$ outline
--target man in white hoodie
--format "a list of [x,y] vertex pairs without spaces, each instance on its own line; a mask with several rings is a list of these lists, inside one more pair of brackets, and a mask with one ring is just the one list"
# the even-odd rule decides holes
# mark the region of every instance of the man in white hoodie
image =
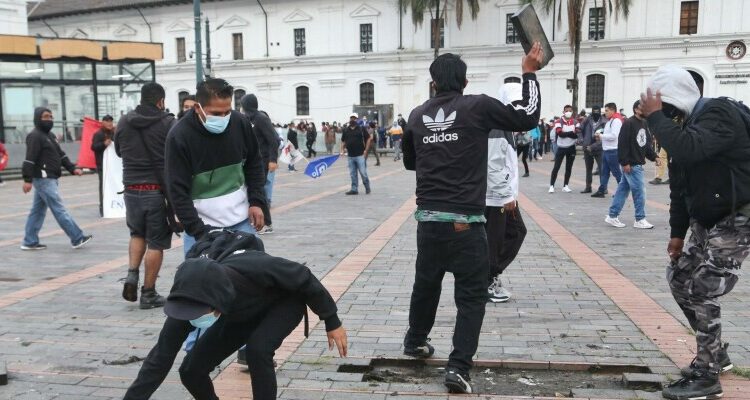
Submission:
[[[490,131],[488,143],[488,158],[487,187],[485,217],[487,221],[485,225],[488,240],[490,269],[488,290],[490,302],[497,303],[507,302],[512,295],[501,283],[501,274],[514,259],[518,253],[526,235],[527,231],[517,204],[518,192],[518,178],[519,174],[517,153],[514,147],[514,136],[512,132],[495,129]],[[506,105],[522,101],[522,85],[518,83],[507,83],[501,87],[498,99]]]
[[[647,93],[641,96],[641,108],[651,131],[669,155],[670,205],[670,239],[667,249],[671,262],[667,270],[667,279],[673,296],[696,334],[697,351],[695,359],[682,372],[683,378],[664,388],[663,396],[669,399],[719,399],[723,393],[718,375],[733,367],[721,338],[721,307],[719,298],[732,290],[738,281],[741,265],[750,252],[750,134],[749,130],[750,112],[745,106],[726,98],[703,99],[689,72],[677,66],[663,66],[649,81]],[[691,233],[688,242],[684,240],[689,229]]]
[[610,173],[614,176],[619,185],[622,174],[620,167],[618,155],[618,140],[620,131],[622,127],[624,118],[621,114],[617,112],[617,107],[615,103],[609,103],[605,105],[604,114],[608,121],[605,125],[603,133],[601,137],[602,145],[602,162],[600,174],[600,185],[598,189],[591,197],[600,198],[604,198],[607,193],[607,189]]

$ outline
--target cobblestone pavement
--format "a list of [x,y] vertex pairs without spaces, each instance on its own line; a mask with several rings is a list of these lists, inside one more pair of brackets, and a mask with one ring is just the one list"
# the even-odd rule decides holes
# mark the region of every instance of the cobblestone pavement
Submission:
[[[649,187],[649,220],[657,226],[653,231],[615,230],[602,222],[610,200],[594,199],[576,192],[547,194],[550,161],[532,162],[531,177],[520,180],[529,207],[522,206],[529,233],[518,259],[507,269],[505,282],[514,295],[509,303],[488,306],[477,356],[482,361],[522,362],[559,367],[591,363],[648,365],[661,374],[675,374],[674,360],[681,360],[689,343],[666,343],[624,298],[647,299],[654,312],[661,311],[664,329],[680,329],[674,340],[690,335],[664,281],[665,249],[667,235],[667,186]],[[340,314],[350,336],[350,357],[342,361],[329,352],[321,323],[305,341],[297,330],[278,353],[280,397],[288,399],[385,399],[396,391],[400,398],[448,399],[441,385],[365,384],[361,374],[336,372],[342,362],[363,366],[373,358],[402,358],[402,339],[406,328],[416,249],[413,194],[415,178],[399,164],[384,158],[382,167],[370,166],[373,195],[343,196],[349,185],[345,162],[339,162],[319,180],[281,170],[274,195],[274,233],[263,238],[270,253],[306,263],[338,299]],[[62,178],[62,195],[76,221],[95,239],[82,250],[72,250],[50,215],[45,223],[43,242],[50,247],[45,251],[27,253],[18,249],[31,196],[21,194],[19,181],[0,188],[0,249],[4,258],[0,273],[0,359],[8,364],[10,385],[0,387],[0,399],[98,399],[121,398],[141,364],[107,365],[103,361],[125,360],[132,356],[144,357],[154,343],[164,318],[161,310],[142,311],[121,299],[119,279],[125,275],[128,234],[123,221],[98,219],[95,176]],[[743,307],[750,286],[743,279],[724,301],[724,336],[731,344],[730,353],[736,365],[750,366],[749,312]],[[447,276],[432,340],[440,359],[448,356],[455,311],[451,278]],[[249,378],[240,367],[227,361],[216,374],[216,386],[222,399],[249,398]],[[167,255],[157,288],[165,295],[183,253],[178,239]],[[170,375],[154,399],[188,399],[176,373],[178,359]],[[648,393],[625,392],[621,393],[580,393],[587,398],[658,398]],[[632,286],[631,293],[616,293],[595,267]],[[574,178],[583,178],[582,161],[577,160]],[[621,219],[632,222],[632,205],[627,206]],[[725,387],[744,387],[746,381],[725,382]],[[603,260],[596,265],[581,257],[586,255]],[[582,189],[582,183],[572,182],[573,189]]]

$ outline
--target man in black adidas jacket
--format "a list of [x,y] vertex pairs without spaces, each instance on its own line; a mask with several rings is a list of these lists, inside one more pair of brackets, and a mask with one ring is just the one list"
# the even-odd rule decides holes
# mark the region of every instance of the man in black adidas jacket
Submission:
[[404,354],[416,357],[429,357],[435,352],[427,337],[433,326],[444,274],[451,271],[455,278],[455,299],[458,310],[453,345],[446,370],[445,384],[452,393],[472,393],[469,374],[476,350],[488,295],[486,278],[489,274],[488,247],[484,226],[484,215],[487,185],[488,134],[491,130],[524,131],[532,129],[539,120],[540,108],[539,86],[534,73],[539,69],[543,51],[537,43],[522,62],[523,76],[522,101],[507,105],[485,95],[462,95],[466,84],[466,64],[455,54],[442,54],[429,67],[437,95],[412,111],[403,138],[404,165],[407,169],[416,171],[418,209],[414,217],[419,221],[417,235],[418,252],[415,279],[411,300],[408,331],[404,341]]
[[253,400],[271,400],[276,398],[277,387],[273,361],[273,356],[284,340],[301,321],[308,307],[324,321],[330,348],[335,344],[341,356],[346,357],[348,349],[346,333],[338,317],[336,304],[327,290],[308,268],[301,264],[265,253],[262,242],[252,234],[237,231],[213,230],[193,246],[186,261],[179,267],[165,309],[167,317],[157,343],[144,361],[138,376],[126,393],[124,400],[137,400],[148,399],[165,379],[188,333],[197,326],[207,329],[184,359],[179,371],[183,383],[196,400],[217,400],[209,373],[226,358],[246,344],[247,358],[252,384]]
[[[641,96],[643,115],[647,117],[648,125],[660,144],[669,153],[671,239],[667,249],[671,262],[667,270],[667,279],[674,297],[696,334],[697,354],[692,363],[682,371],[683,378],[664,389],[663,396],[670,399],[719,398],[723,392],[717,375],[733,367],[721,338],[721,308],[718,299],[732,290],[738,280],[741,264],[750,252],[750,128],[750,116],[741,112],[742,106],[726,98],[711,99],[701,98],[699,90],[690,74],[679,66],[665,66],[660,68],[650,80],[647,93]],[[690,240],[683,242],[689,228],[691,232]]]

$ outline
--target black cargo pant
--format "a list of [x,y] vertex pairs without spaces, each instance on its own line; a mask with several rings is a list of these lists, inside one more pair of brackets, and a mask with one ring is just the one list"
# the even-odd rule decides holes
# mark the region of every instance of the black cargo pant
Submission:
[[489,276],[488,281],[491,283],[496,276],[500,275],[515,258],[519,252],[527,233],[527,230],[521,215],[520,209],[517,207],[511,212],[506,212],[504,207],[492,207],[488,206],[485,211],[485,215],[487,222],[485,226],[487,237],[489,252]]
[[433,326],[440,298],[443,278],[446,272],[453,273],[455,281],[454,298],[458,309],[453,338],[453,350],[449,357],[448,368],[467,374],[473,365],[472,358],[476,352],[488,295],[486,280],[488,272],[488,253],[486,233],[483,224],[463,224],[443,222],[418,222],[417,243],[418,250],[414,283],[409,314],[409,329],[404,340],[407,346],[421,345],[426,339]]

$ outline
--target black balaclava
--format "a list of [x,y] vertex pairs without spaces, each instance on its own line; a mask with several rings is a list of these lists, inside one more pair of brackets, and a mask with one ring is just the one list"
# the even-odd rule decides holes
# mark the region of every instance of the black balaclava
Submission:
[[52,121],[41,121],[41,117],[44,112],[50,112],[52,111],[45,107],[37,107],[34,111],[33,123],[35,127],[45,133],[49,133],[52,129],[53,123]]
[[601,117],[601,107],[599,106],[593,106],[592,109],[591,115],[594,121],[595,122],[599,122],[599,121]]

